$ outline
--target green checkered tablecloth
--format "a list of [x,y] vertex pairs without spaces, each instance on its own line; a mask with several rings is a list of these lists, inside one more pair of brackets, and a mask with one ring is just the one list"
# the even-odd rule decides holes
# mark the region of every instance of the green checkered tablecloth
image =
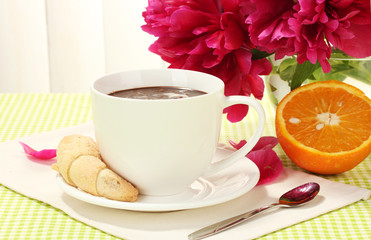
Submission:
[[[91,119],[89,94],[80,94],[0,94],[0,141],[10,140],[32,134],[85,123]],[[0,239],[107,239],[116,239],[114,237],[71,218],[61,211],[42,202],[31,199],[0,185]],[[264,236],[260,239],[371,239],[371,200],[360,201],[339,210],[328,213],[319,217]],[[364,188],[371,189],[371,155],[353,170],[334,176],[321,176],[330,180],[353,185]],[[251,129],[254,129],[254,121],[256,117],[252,111],[242,122],[232,124],[224,119],[223,130],[221,137],[221,142],[225,142],[229,139],[237,141],[249,137]],[[264,135],[275,135],[273,119],[275,108],[271,106],[266,96],[262,102],[267,114],[268,122],[265,129]],[[275,149],[285,166],[299,170],[285,155],[278,145]]]

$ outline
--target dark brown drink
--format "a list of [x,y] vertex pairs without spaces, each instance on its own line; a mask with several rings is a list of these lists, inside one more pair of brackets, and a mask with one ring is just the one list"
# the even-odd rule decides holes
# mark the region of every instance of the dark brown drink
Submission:
[[187,98],[202,95],[207,93],[205,92],[188,88],[175,87],[167,86],[158,86],[154,87],[148,87],[129,89],[117,91],[113,92],[107,95],[123,98],[144,99],[150,100],[165,99],[176,99]]

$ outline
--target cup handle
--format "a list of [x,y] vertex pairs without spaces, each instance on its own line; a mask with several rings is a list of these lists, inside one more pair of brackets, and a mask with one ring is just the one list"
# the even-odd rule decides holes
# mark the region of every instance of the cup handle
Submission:
[[254,108],[258,115],[258,126],[254,134],[251,138],[243,147],[238,150],[234,152],[228,157],[224,159],[210,165],[206,170],[202,176],[205,177],[209,176],[233,164],[246,155],[256,144],[261,136],[262,136],[265,124],[265,113],[263,108],[260,103],[256,100],[250,97],[244,96],[228,96],[230,97],[225,97],[224,102],[224,107],[228,107],[232,105],[239,104],[244,104]]

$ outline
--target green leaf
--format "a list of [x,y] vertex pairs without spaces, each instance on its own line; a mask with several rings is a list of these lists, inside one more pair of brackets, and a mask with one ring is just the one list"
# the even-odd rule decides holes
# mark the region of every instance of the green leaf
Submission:
[[331,71],[328,73],[324,73],[322,68],[317,68],[313,73],[313,80],[317,81],[336,80],[343,81],[346,77],[345,73],[348,69],[349,68],[345,65],[344,65],[343,61],[337,61],[331,62],[330,60],[331,67]]
[[348,77],[361,81],[368,84],[371,84],[371,60],[365,59],[355,59],[353,58],[348,60],[344,59],[338,60],[340,59],[330,59],[330,63],[332,67],[330,74],[331,73],[332,74],[330,79],[341,80],[343,80]]
[[254,48],[255,49],[252,49],[250,50],[252,54],[252,60],[256,60],[265,58],[273,54],[274,53],[269,53],[265,51],[261,51]]
[[294,89],[301,86],[303,82],[307,79],[313,74],[316,69],[321,67],[319,63],[313,64],[309,61],[306,61],[302,64],[297,64],[294,74],[292,78],[291,85],[290,83],[291,90],[295,90]]
[[296,59],[292,58],[288,58],[284,60],[283,60],[279,66],[279,74],[281,79],[289,82],[290,83],[293,77],[297,63]]
[[278,74],[282,80],[287,81],[292,91],[303,84],[318,81],[334,80],[343,81],[347,78],[352,78],[371,85],[371,58],[359,59],[350,57],[338,49],[335,49],[332,54],[329,60],[331,67],[331,71],[328,73],[324,73],[318,60],[316,64],[312,64],[311,62],[307,61],[302,64],[298,64],[297,61],[296,56],[286,57],[279,65],[275,65],[275,61],[271,61],[273,65],[273,74]]
[[371,60],[365,61],[367,60],[363,60],[361,61],[349,61],[349,69],[346,74],[347,76],[358,80],[368,84],[371,84]]
[[338,49],[333,49],[332,53],[331,54],[331,58],[335,58],[348,59],[352,59],[352,57],[350,57],[350,56],[346,54],[342,51]]

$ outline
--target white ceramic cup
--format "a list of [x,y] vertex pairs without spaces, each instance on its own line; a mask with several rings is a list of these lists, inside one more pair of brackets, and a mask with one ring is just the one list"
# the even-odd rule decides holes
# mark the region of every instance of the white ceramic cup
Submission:
[[[265,115],[262,107],[255,99],[243,96],[224,96],[224,85],[223,81],[212,75],[194,71],[175,69],[154,69],[152,70],[136,70],[116,73],[104,76],[94,81],[91,86],[92,109],[96,140],[104,160],[110,168],[134,184],[142,195],[171,195],[179,193],[187,189],[197,178],[215,173],[239,160],[251,150],[262,134],[265,122]],[[254,134],[245,146],[227,158],[216,163],[211,163],[218,144],[222,118],[223,109],[234,104],[245,104],[254,108],[258,114],[259,122]],[[169,86],[184,87],[203,91],[207,94],[181,99],[151,100],[121,98],[107,95],[112,92],[127,89],[151,86]]]

